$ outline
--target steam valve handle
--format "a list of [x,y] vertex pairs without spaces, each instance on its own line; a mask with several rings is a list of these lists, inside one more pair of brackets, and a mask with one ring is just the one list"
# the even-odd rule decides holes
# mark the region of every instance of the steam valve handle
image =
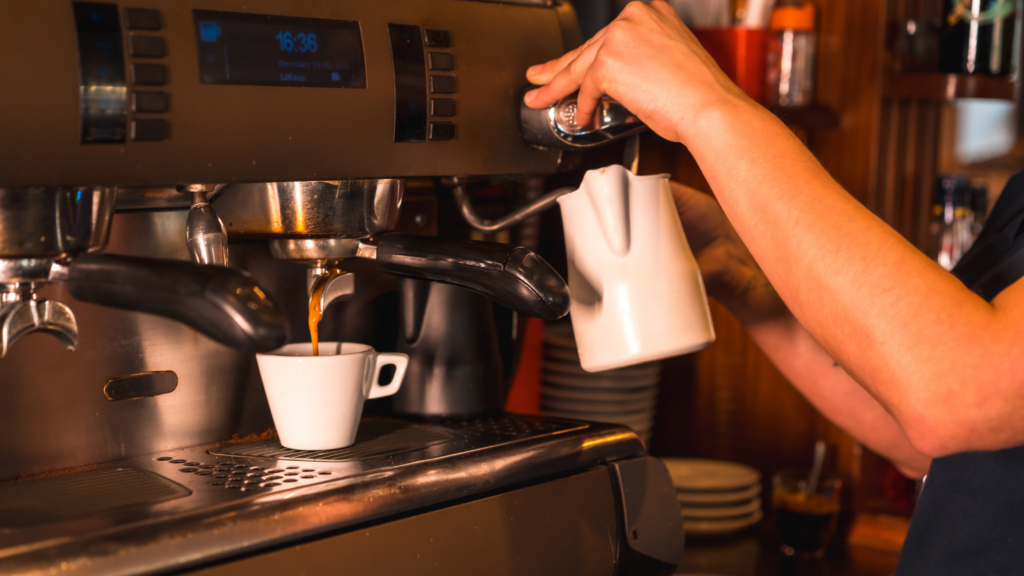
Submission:
[[523,247],[499,243],[441,239],[430,237],[391,234],[382,236],[376,248],[377,270],[401,276],[428,280],[460,286],[480,293],[517,312],[549,320],[555,320],[565,316],[569,310],[570,300],[568,286],[558,273],[544,259]]

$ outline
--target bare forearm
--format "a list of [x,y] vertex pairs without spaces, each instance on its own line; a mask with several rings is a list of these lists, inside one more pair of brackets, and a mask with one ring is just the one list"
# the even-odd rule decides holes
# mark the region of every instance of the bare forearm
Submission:
[[818,411],[865,446],[888,459],[904,473],[912,477],[920,477],[927,473],[931,459],[915,449],[898,423],[882,406],[842,369],[789,313],[748,327],[749,334],[785,376],[808,400]]
[[[975,403],[982,406],[1000,384],[1009,398],[1018,382],[1007,380],[1005,367],[985,360],[1003,352],[1013,356],[1006,332],[995,334],[992,329],[998,326],[993,309],[913,247],[845,192],[824,170],[787,128],[764,110],[739,101],[708,116],[705,132],[715,137],[688,144],[734,227],[794,315],[829,353],[889,411],[918,446],[928,445],[936,434],[936,424],[959,430],[961,445],[937,444],[934,453],[1012,444],[1024,437],[1024,423],[990,405],[986,419],[963,409]],[[984,393],[976,388],[978,378],[992,384]]]

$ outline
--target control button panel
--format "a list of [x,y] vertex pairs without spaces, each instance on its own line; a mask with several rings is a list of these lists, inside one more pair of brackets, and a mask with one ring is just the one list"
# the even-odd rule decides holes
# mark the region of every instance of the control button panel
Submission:
[[144,87],[166,86],[170,81],[169,69],[166,64],[152,61],[168,57],[168,42],[164,36],[152,33],[163,29],[162,16],[159,10],[126,7],[123,11],[127,32],[127,51],[130,59],[143,61],[131,61],[129,67],[132,89],[129,95],[131,117],[130,128],[130,140],[137,142],[152,142],[165,140],[170,137],[170,125],[168,120],[157,115],[168,113],[170,106],[170,96],[168,91],[148,89]]
[[[453,95],[457,93],[458,85],[456,75],[450,74],[456,70],[454,54],[449,50],[452,46],[451,34],[447,30],[429,29],[425,31],[425,45],[432,49],[427,53],[428,67],[431,72],[445,72],[449,74],[430,74],[429,79],[429,89],[431,94],[444,95]],[[456,116],[457,107],[455,98],[432,98],[430,102],[430,117],[450,119]],[[456,136],[456,124],[452,122],[431,122],[429,129],[429,140],[434,141],[454,140]]]

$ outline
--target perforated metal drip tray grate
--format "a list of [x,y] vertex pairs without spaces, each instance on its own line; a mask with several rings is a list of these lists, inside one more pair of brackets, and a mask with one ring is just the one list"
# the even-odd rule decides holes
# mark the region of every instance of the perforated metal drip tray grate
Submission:
[[221,446],[209,451],[210,455],[241,457],[326,462],[338,462],[359,460],[424,450],[432,446],[456,440],[457,436],[454,432],[441,427],[424,424],[418,424],[389,419],[366,419],[360,425],[355,443],[351,446],[333,450],[318,451],[296,450],[284,447],[277,439],[246,442]]
[[0,484],[0,528],[21,528],[87,517],[116,510],[139,506],[150,505],[190,495],[190,491],[182,486],[150,472],[133,468],[114,468],[77,472],[57,476]]

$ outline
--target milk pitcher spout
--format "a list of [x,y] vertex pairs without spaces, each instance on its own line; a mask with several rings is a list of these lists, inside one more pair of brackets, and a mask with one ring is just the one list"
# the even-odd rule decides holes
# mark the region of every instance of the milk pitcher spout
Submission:
[[587,172],[579,189],[559,198],[565,233],[571,301],[570,313],[582,367],[591,372],[613,369],[697,351],[711,344],[715,337],[702,278],[697,263],[687,242],[670,192],[667,175],[636,176],[620,165]]

